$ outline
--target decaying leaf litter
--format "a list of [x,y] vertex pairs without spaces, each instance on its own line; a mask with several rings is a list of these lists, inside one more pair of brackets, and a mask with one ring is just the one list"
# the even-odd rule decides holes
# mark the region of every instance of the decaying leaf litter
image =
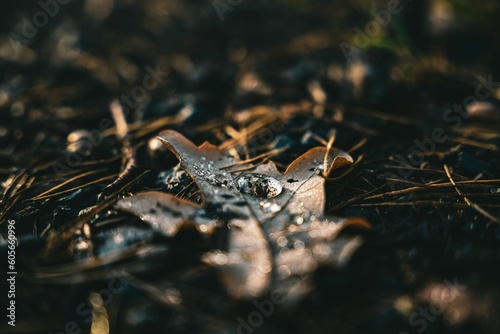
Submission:
[[[129,200],[149,191],[169,192],[194,203],[197,210],[203,203],[202,189],[180,168],[174,168],[177,161],[155,137],[164,129],[173,129],[198,144],[207,140],[223,151],[248,163],[230,168],[249,174],[272,159],[282,173],[296,157],[319,145],[327,148],[330,138],[353,156],[355,162],[329,175],[326,181],[325,216],[365,217],[374,228],[368,233],[356,230],[366,240],[343,271],[321,265],[310,275],[306,274],[317,262],[301,262],[302,267],[286,264],[303,283],[298,304],[265,320],[263,332],[339,332],[361,328],[362,332],[413,331],[406,312],[435,303],[444,310],[426,331],[468,333],[479,323],[485,332],[498,333],[498,275],[491,269],[498,267],[498,228],[494,218],[499,216],[498,119],[494,106],[469,109],[470,115],[458,129],[442,122],[442,112],[476,90],[476,77],[487,65],[495,69],[496,57],[493,51],[490,64],[481,56],[481,67],[461,59],[461,52],[449,52],[449,61],[441,54],[408,55],[397,48],[391,50],[368,47],[360,63],[348,65],[337,46],[345,36],[322,32],[329,25],[321,15],[304,25],[304,17],[276,4],[244,3],[225,22],[184,19],[170,21],[149,1],[119,6],[115,7],[143,18],[103,28],[107,33],[94,33],[95,21],[64,13],[23,49],[19,61],[0,48],[7,61],[0,68],[5,79],[0,101],[2,117],[0,170],[2,181],[1,221],[16,219],[20,238],[19,255],[23,275],[34,279],[19,283],[19,310],[28,321],[19,325],[20,332],[54,331],[75,317],[71,310],[98,292],[114,277],[133,278],[108,307],[109,323],[121,333],[138,333],[155,324],[177,332],[206,332],[207,325],[214,333],[236,328],[235,319],[255,312],[254,304],[234,301],[239,292],[226,289],[230,276],[227,230],[232,218],[221,214],[210,218],[218,228],[204,232],[195,229],[199,219],[189,219],[172,237],[162,233],[135,215],[112,207],[119,201]],[[54,161],[64,163],[66,155],[88,139],[88,133],[76,131],[95,129],[101,119],[109,117],[108,102],[141,82],[141,68],[158,63],[170,70],[170,78],[127,118],[131,147],[137,150],[138,173],[118,186],[105,200],[101,194],[124,170],[123,142],[116,127],[104,131],[104,139],[77,166],[55,177],[53,170]],[[445,130],[449,138],[433,150],[416,152],[413,141],[425,139],[438,126]],[[310,225],[292,223],[296,228],[291,256],[314,248],[309,239]],[[445,280],[467,286],[454,300],[436,299]],[[186,4],[184,15],[205,18],[212,9],[209,1],[205,7]],[[77,226],[62,242],[48,252],[46,242],[70,225]],[[282,286],[298,282],[280,277],[279,264],[272,263],[270,290],[281,278]],[[325,12],[340,23],[349,2]],[[257,17],[269,16],[258,24],[240,19],[249,7]],[[288,29],[291,21],[306,29],[304,33]],[[124,13],[117,10],[110,18],[118,24]],[[199,30],[189,33],[190,25],[203,29],[206,38],[199,38]],[[467,52],[476,52],[469,40],[463,38]],[[454,39],[439,39],[438,50]],[[75,320],[84,327],[88,318],[77,316]],[[154,25],[164,25],[168,36],[164,36]],[[260,28],[267,38],[252,38]],[[339,236],[328,245],[343,245]],[[107,56],[95,51],[107,46]],[[81,140],[65,140],[69,133]],[[276,245],[285,244],[285,239],[276,238]],[[284,247],[292,249],[288,236]],[[368,9],[359,24],[364,26]],[[33,54],[32,49],[50,51]],[[1,21],[5,26],[14,16]],[[243,29],[231,29],[236,22]],[[76,13],[85,12],[75,4]]]
[[[180,167],[194,180],[185,186],[195,183],[201,195],[201,203],[196,203],[167,192],[153,191],[138,192],[117,200],[116,196],[139,181],[146,174],[124,183],[122,173],[107,189],[113,188],[114,194],[98,195],[96,205],[85,208],[59,232],[50,234],[43,254],[49,257],[61,248],[67,248],[73,256],[85,255],[73,263],[44,266],[34,272],[33,280],[48,284],[78,283],[111,277],[105,266],[115,266],[114,275],[131,276],[118,263],[125,261],[137,261],[138,254],[152,258],[163,250],[161,246],[156,249],[143,244],[153,239],[152,233],[135,232],[130,236],[130,227],[117,228],[111,232],[123,239],[124,231],[129,233],[128,247],[117,241],[94,246],[100,241],[99,232],[91,234],[89,224],[102,225],[123,221],[120,217],[100,220],[99,214],[113,203],[116,210],[132,213],[165,237],[173,237],[183,228],[194,226],[200,234],[212,237],[216,230],[226,230],[220,249],[210,249],[200,256],[204,264],[218,269],[222,284],[234,299],[250,299],[264,296],[272,289],[279,288],[292,300],[304,298],[311,289],[309,277],[319,265],[339,266],[344,264],[361,244],[361,238],[352,236],[335,240],[339,232],[350,224],[368,229],[368,223],[362,219],[325,217],[323,213],[325,202],[324,180],[333,170],[353,162],[350,155],[331,146],[332,139],[327,146],[313,148],[292,162],[282,175],[274,163],[252,164],[256,159],[242,160],[208,143],[198,147],[177,132],[169,130],[161,133],[158,138],[169,148],[180,161]],[[135,286],[148,295],[153,291],[168,294],[171,290],[162,291],[136,280]],[[130,157],[130,145],[127,138],[122,169]],[[34,197],[40,200],[61,188],[64,184]],[[158,301],[175,307],[166,296]],[[124,141],[125,131],[117,137]],[[151,268],[147,264],[140,272]],[[38,257],[42,263],[48,260]],[[120,182],[121,188],[115,189]]]
[[[182,224],[192,222],[202,233],[211,233],[216,228],[227,228],[229,235],[225,253],[219,250],[211,251],[203,256],[203,261],[207,264],[221,268],[222,276],[231,294],[237,298],[258,297],[268,290],[275,275],[284,278],[312,272],[319,262],[340,263],[350,256],[348,251],[341,254],[342,250],[331,248],[329,244],[340,230],[349,223],[350,219],[323,219],[324,201],[324,178],[318,174],[323,171],[325,158],[329,170],[352,162],[352,158],[345,152],[318,147],[297,158],[282,175],[272,162],[258,166],[249,172],[233,172],[232,167],[242,168],[241,160],[221,152],[213,145],[206,143],[197,148],[194,144],[178,133],[171,131],[161,132],[159,137],[180,160],[182,168],[194,178],[203,196],[203,206],[198,206],[169,194],[157,192],[144,192],[119,201],[116,207],[135,214],[168,236],[175,234]],[[344,246],[354,250],[353,244],[361,241],[354,239]],[[283,189],[276,193],[272,183],[282,185]],[[248,192],[249,188],[255,191]]]
[[[197,204],[168,193],[155,191],[143,192],[119,200],[114,208],[133,213],[161,233],[169,237],[174,236],[183,225],[193,224],[200,233],[213,234],[215,229],[228,229],[228,239],[223,247],[226,251],[212,250],[203,255],[203,262],[211,266],[220,267],[222,279],[233,298],[242,299],[261,296],[273,286],[276,280],[310,274],[320,263],[339,264],[344,263],[361,243],[359,237],[342,240],[336,246],[329,244],[344,227],[350,224],[369,227],[362,219],[330,219],[323,217],[325,201],[324,186],[324,176],[328,176],[334,169],[354,162],[349,154],[331,147],[333,137],[326,147],[314,148],[298,158],[281,174],[273,162],[250,166],[251,159],[243,161],[227,153],[223,154],[219,149],[208,143],[198,147],[177,132],[165,131],[158,137],[175,155],[181,161],[181,167],[193,178],[202,196],[202,205]],[[66,241],[86,220],[78,216],[78,222],[61,233],[52,235],[46,247],[47,251],[55,251],[55,242]],[[87,220],[110,204],[109,195],[103,203],[81,211],[79,216],[83,214]],[[130,144],[126,138],[127,126],[123,123],[120,138],[125,141],[124,157],[130,159]],[[126,177],[121,175],[111,185],[115,186]],[[124,119],[120,116],[115,118],[118,128]],[[49,274],[60,279],[52,267]],[[115,103],[110,107],[113,112],[118,108]],[[126,159],[122,166],[129,164]]]
[[[361,238],[351,235],[338,238],[338,233],[347,225],[367,228],[365,219],[347,218],[331,218],[323,213],[326,202],[324,183],[332,182],[334,191],[340,192],[335,202],[338,207],[351,206],[386,205],[381,199],[411,194],[434,195],[428,190],[440,189],[454,193],[456,186],[490,190],[499,180],[466,180],[460,175],[454,175],[455,183],[450,182],[445,169],[418,170],[419,175],[429,174],[438,177],[428,184],[399,179],[393,174],[391,180],[404,184],[404,189],[389,191],[358,172],[365,162],[362,156],[357,156],[356,164],[349,154],[331,147],[335,133],[329,141],[319,138],[315,141],[322,146],[310,149],[292,163],[281,173],[266,153],[256,154],[257,158],[239,159],[239,152],[244,155],[248,150],[233,144],[216,147],[208,142],[198,147],[177,131],[167,130],[149,140],[160,140],[175,156],[168,156],[161,147],[163,163],[180,161],[180,166],[172,167],[169,180],[180,180],[179,184],[165,187],[165,173],[156,183],[164,190],[128,190],[144,176],[128,181],[110,197],[104,197],[97,192],[95,207],[73,212],[82,226],[67,235],[68,244],[58,244],[70,250],[71,257],[58,264],[42,265],[33,274],[34,281],[56,284],[78,284],[109,279],[115,275],[132,278],[129,284],[144,292],[146,296],[181,313],[189,310],[187,295],[179,305],[179,296],[192,294],[197,288],[191,291],[178,281],[179,277],[197,277],[209,268],[215,268],[219,283],[232,299],[250,299],[264,296],[277,287],[287,292],[291,304],[303,300],[313,289],[311,273],[319,266],[341,266],[361,245]],[[181,272],[173,276],[177,283],[163,282],[134,276],[163,267],[162,263],[170,263],[172,248],[164,241],[157,242],[156,234],[175,239],[177,234],[193,229],[200,239],[182,249],[195,251],[200,260],[196,275],[181,263]],[[45,190],[38,195],[29,197],[34,203],[69,194],[78,195],[80,187],[72,187],[70,174],[68,184]],[[268,122],[277,119],[291,123],[304,112],[299,106],[285,106],[279,117],[273,116],[274,111],[259,108],[259,113],[268,113]],[[353,176],[374,187],[350,198],[344,203],[341,193],[348,189],[352,192],[360,191],[362,186],[348,186],[342,181]],[[256,180],[273,180],[284,186],[278,194],[253,188],[246,183]],[[259,119],[250,118],[250,125],[256,123],[254,135],[268,126]],[[352,146],[354,153],[368,143],[365,139]],[[121,215],[119,211],[131,213],[139,219],[134,221]],[[396,202],[392,205],[417,205],[412,201]],[[100,183],[103,190],[113,179],[108,178]],[[332,170],[341,166],[342,171],[333,176]],[[448,205],[466,208],[457,198],[457,203]],[[438,205],[431,202],[417,201],[422,205]],[[60,239],[61,234],[53,233],[50,238]],[[92,233],[82,232],[94,224]],[[493,204],[481,204],[485,208],[494,208]],[[216,240],[217,247],[205,246],[215,244],[208,239]],[[102,212],[114,207],[117,211]],[[237,139],[235,143],[246,143]],[[94,174],[90,172],[83,179]],[[66,263],[72,257],[74,262]],[[141,265],[142,259],[149,259]]]

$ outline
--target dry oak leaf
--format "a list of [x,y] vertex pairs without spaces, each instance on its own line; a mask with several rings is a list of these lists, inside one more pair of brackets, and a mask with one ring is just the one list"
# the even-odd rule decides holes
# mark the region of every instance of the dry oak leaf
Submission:
[[[321,175],[326,157],[330,170],[353,162],[351,156],[340,150],[323,147],[313,148],[292,162],[283,174],[278,171],[274,163],[263,164],[244,172],[237,172],[249,166],[237,158],[222,152],[215,146],[207,142],[198,147],[178,132],[166,130],[157,137],[179,158],[182,168],[192,177],[202,194],[203,201],[201,205],[176,197],[172,194],[155,191],[142,192],[116,202],[116,208],[136,215],[165,235],[172,236],[185,224],[194,225],[200,233],[210,234],[217,228],[228,228],[227,247],[223,250],[213,250],[202,256],[205,263],[220,269],[221,278],[231,296],[237,299],[255,298],[265,293],[280,280],[295,276],[300,277],[309,273],[322,263],[338,264],[346,259],[360,244],[359,238],[349,239],[345,246],[336,251],[331,242],[342,228],[353,222],[367,225],[361,219],[324,219],[323,214],[325,203],[324,179]],[[289,241],[295,244],[290,247]]]

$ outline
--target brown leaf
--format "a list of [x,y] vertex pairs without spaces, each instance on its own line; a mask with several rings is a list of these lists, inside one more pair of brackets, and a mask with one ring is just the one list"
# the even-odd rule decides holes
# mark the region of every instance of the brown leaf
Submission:
[[[269,289],[274,279],[276,284],[287,277],[306,275],[321,264],[342,264],[360,244],[360,238],[350,238],[340,249],[335,249],[332,242],[340,231],[349,223],[349,219],[329,220],[323,217],[325,201],[324,179],[321,175],[325,165],[325,156],[331,169],[354,161],[343,151],[318,147],[310,150],[292,162],[284,173],[280,173],[272,162],[256,167],[249,171],[237,172],[250,166],[234,157],[223,153],[212,144],[206,143],[198,147],[177,132],[168,130],[161,133],[159,138],[180,160],[181,166],[194,180],[202,193],[203,203],[199,205],[177,198],[170,194],[151,191],[120,200],[115,207],[135,214],[167,236],[173,236],[184,223],[194,224],[201,233],[211,233],[214,228],[227,224],[229,235],[227,251],[214,250],[205,254],[202,260],[207,264],[220,269],[222,279],[233,298],[242,299],[260,296]],[[291,249],[289,242],[293,242]]]
[[[138,213],[141,220],[148,222],[151,226],[167,236],[173,236],[177,233],[181,226],[185,223],[191,222],[197,211],[203,207],[183,199],[178,198],[170,194],[153,191],[136,194],[137,195],[118,201],[114,208],[133,213]],[[197,220],[199,224],[198,229],[204,222]]]

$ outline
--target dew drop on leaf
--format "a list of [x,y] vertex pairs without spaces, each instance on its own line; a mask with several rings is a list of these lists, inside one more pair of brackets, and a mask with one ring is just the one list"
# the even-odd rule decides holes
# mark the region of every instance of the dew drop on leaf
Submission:
[[211,174],[205,179],[207,180],[209,184],[220,187],[225,187],[227,186],[229,182],[226,177],[222,174]]
[[272,202],[261,202],[260,205],[263,212],[268,213],[275,213],[281,211],[281,207],[279,204]]
[[282,192],[283,188],[280,182],[274,178],[261,174],[246,174],[239,177],[236,181],[237,186],[240,191],[245,194],[252,195],[257,197],[268,198],[272,198],[278,196]]

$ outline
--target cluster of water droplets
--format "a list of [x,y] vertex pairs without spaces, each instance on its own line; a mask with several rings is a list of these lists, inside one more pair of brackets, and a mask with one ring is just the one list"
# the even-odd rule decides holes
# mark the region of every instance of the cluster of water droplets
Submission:
[[273,198],[281,194],[283,187],[280,182],[276,179],[272,177],[266,175],[255,173],[249,173],[241,176],[236,180],[236,184],[240,192],[257,197],[266,198]]

